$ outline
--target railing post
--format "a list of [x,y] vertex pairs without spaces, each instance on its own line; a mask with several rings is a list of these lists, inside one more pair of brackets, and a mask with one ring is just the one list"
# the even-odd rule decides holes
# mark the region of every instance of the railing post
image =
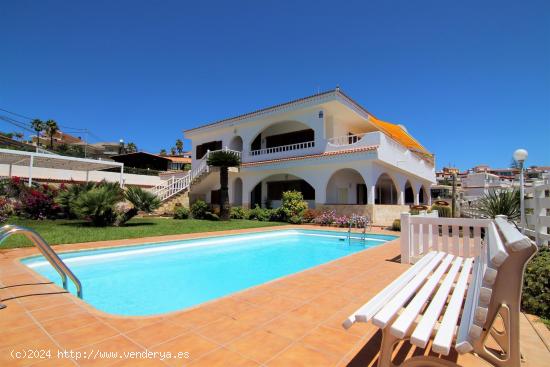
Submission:
[[404,211],[401,215],[400,220],[401,234],[400,238],[401,256],[401,263],[408,264],[410,263],[411,240],[410,235],[410,213]]

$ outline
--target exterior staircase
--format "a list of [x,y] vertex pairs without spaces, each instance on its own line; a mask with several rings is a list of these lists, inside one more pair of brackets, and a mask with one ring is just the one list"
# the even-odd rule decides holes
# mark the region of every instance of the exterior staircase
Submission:
[[[209,155],[216,151],[208,151],[202,159],[198,161],[197,166],[186,174],[185,176],[177,178],[173,177],[158,185],[152,189],[152,192],[161,200],[162,204],[156,212],[161,214],[166,213],[171,213],[175,204],[180,203],[184,206],[189,206],[189,191],[192,185],[196,184],[203,180],[211,172],[211,168],[208,166],[207,161]],[[241,152],[230,150],[227,147],[221,150],[232,152],[240,156]]]

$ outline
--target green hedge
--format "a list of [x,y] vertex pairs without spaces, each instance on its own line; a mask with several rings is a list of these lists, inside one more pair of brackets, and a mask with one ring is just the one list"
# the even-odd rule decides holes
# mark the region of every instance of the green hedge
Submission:
[[524,311],[537,315],[546,319],[550,319],[550,249],[546,247],[538,249],[539,251],[535,256],[528,264],[525,272],[522,299],[522,307]]

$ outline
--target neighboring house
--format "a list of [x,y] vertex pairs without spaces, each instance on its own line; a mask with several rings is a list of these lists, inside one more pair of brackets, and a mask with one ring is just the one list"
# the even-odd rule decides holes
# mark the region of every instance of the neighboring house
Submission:
[[[57,146],[65,144],[68,145],[80,144],[84,144],[84,141],[80,137],[76,137],[70,134],[65,133],[62,131],[57,131],[53,136],[53,142],[54,146]],[[40,141],[40,146],[49,147],[51,142],[50,136],[43,131],[40,134],[39,143]],[[36,145],[37,139],[37,135],[31,135],[31,140],[34,145]]]
[[467,201],[474,201],[486,195],[491,191],[503,189],[508,189],[512,186],[508,179],[503,179],[499,176],[488,172],[478,172],[476,173],[469,173],[466,177],[461,180],[462,182],[463,199]]
[[180,171],[187,165],[191,165],[191,158],[183,156],[164,156],[143,152],[137,152],[133,153],[128,153],[111,156],[111,159],[117,162],[124,163],[125,167],[127,167],[158,171]]
[[[354,213],[370,215],[376,223],[386,224],[398,217],[400,212],[408,208],[403,205],[430,202],[429,188],[435,181],[434,158],[403,126],[381,121],[337,88],[333,90],[212,123],[185,131],[185,136],[192,141],[193,163],[193,175],[199,175],[199,170],[205,170],[203,159],[207,152],[227,148],[242,153],[242,164],[239,170],[231,170],[229,190],[231,205],[252,207],[256,205],[277,207],[280,203],[282,192],[289,190],[300,190],[311,208],[330,208],[346,214]],[[189,197],[191,202],[199,198],[215,203],[218,196],[219,178],[217,174],[200,173],[203,177],[190,187]],[[169,187],[158,187],[157,192],[165,200],[189,188],[180,184],[179,189],[170,191]],[[166,185],[178,185],[177,181]]]
[[186,169],[188,170],[191,165],[192,161],[191,154],[187,152],[183,154],[185,155],[179,156],[165,156],[165,158],[169,159],[170,163],[167,170],[178,171]]

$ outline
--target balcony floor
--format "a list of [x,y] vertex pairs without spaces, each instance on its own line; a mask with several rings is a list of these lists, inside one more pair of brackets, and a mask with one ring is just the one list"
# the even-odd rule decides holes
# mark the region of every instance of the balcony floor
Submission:
[[[15,260],[38,252],[30,248],[0,251],[0,299],[20,296],[3,302],[9,307],[0,311],[0,366],[90,366],[174,366],[183,364],[193,366],[375,366],[381,335],[372,324],[358,324],[346,331],[340,326],[343,320],[407,268],[398,262],[400,241],[395,241],[189,309],[154,317],[116,317],[100,312],[73,296],[64,293],[39,295],[39,293],[58,292],[63,290],[51,284],[39,284],[45,280]],[[521,314],[521,346],[525,362],[521,365],[530,367],[546,365],[550,359],[548,330],[535,323],[533,317]],[[189,352],[190,359],[149,359],[129,360],[109,358],[99,359],[56,359],[57,351],[63,349],[89,353],[93,350],[125,352],[146,350],[151,351]],[[10,352],[24,349],[50,349],[54,355],[51,360],[13,359]],[[70,250],[132,244],[145,240],[144,239],[65,245],[56,249]],[[486,364],[472,355],[458,356],[453,354],[449,359],[463,366],[481,366]],[[400,356],[430,352],[430,350],[416,350],[407,343],[400,348]],[[170,240],[200,237],[195,234],[159,237],[150,240]],[[219,235],[240,232],[252,232],[246,231],[215,232]],[[27,285],[8,288],[4,287],[23,284]]]

